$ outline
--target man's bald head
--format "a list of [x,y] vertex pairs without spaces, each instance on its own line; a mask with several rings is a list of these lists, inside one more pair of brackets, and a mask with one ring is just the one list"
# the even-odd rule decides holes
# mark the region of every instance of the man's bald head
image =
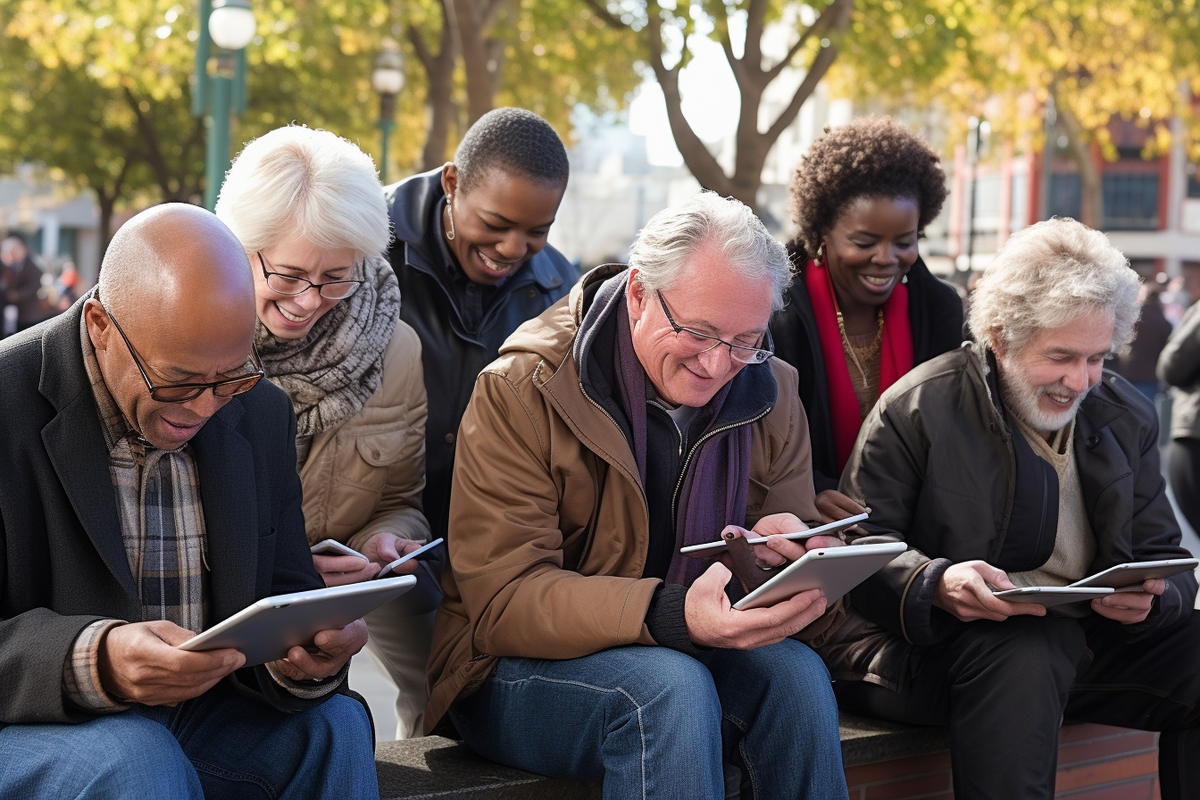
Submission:
[[252,334],[254,322],[254,286],[249,264],[239,241],[216,216],[199,207],[181,203],[169,203],[150,208],[133,217],[116,232],[105,254],[99,281],[99,295],[104,306],[114,312],[126,327],[141,329],[145,318],[173,327],[211,329],[214,320]]
[[252,353],[255,327],[254,284],[247,257],[235,236],[210,212],[185,204],[164,204],[140,213],[119,229],[105,254],[97,295],[84,303],[84,318],[104,384],[132,428],[157,447],[172,450],[186,443],[230,398],[209,389],[184,402],[154,401],[150,387],[208,384],[244,378],[254,373]]

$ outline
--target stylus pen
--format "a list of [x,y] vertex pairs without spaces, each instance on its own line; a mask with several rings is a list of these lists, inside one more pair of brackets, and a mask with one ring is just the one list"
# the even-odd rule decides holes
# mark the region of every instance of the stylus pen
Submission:
[[[869,514],[863,513],[851,517],[839,520],[814,528],[802,531],[780,534],[773,534],[769,537],[759,537],[747,538],[746,542],[751,545],[766,543],[769,538],[778,537],[793,540],[798,540],[833,532],[847,528],[868,519]],[[681,548],[680,552],[685,554],[719,548],[727,546],[724,539],[718,541],[688,546]]]

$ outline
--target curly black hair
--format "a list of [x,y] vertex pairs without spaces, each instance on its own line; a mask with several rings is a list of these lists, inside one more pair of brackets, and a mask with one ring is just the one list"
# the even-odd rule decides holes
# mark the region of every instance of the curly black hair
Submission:
[[886,116],[870,116],[856,119],[837,129],[825,128],[825,135],[815,142],[796,170],[792,181],[790,211],[799,231],[790,246],[809,258],[818,251],[821,241],[852,202],[861,197],[903,198],[916,200],[919,208],[918,233],[937,217],[947,195],[945,176],[936,153],[921,139],[906,127]]
[[470,127],[455,152],[454,161],[459,177],[459,191],[468,191],[492,169],[498,167],[541,183],[561,186],[567,183],[569,172],[567,153],[561,139],[551,126],[537,114],[521,108],[503,107],[487,112]]

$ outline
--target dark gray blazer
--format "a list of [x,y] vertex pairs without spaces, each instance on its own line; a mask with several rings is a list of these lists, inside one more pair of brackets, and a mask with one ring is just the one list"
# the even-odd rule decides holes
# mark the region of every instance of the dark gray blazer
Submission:
[[[80,722],[91,717],[65,698],[61,687],[64,663],[79,631],[98,618],[138,621],[141,616],[138,594],[122,542],[115,495],[98,410],[86,375],[80,344],[81,300],[64,314],[0,342],[0,676],[0,725],[34,722]],[[294,445],[295,423],[287,395],[265,380],[253,390],[230,401],[193,438],[206,526],[212,623],[225,618],[264,596],[321,587],[306,544]],[[239,670],[230,678],[238,690],[284,710],[301,710],[319,702],[299,700],[276,685],[261,666]]]

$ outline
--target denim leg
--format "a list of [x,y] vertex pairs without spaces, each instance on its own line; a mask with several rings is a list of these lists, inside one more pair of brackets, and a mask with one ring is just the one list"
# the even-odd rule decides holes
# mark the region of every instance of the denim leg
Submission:
[[823,800],[848,797],[841,755],[837,706],[827,669],[817,655],[805,644],[789,639],[776,644],[746,651],[718,649],[707,661],[723,708],[726,757],[743,772],[742,797],[769,800],[776,798],[809,798]]
[[90,800],[127,800],[131,798],[187,798],[203,800],[204,795],[196,772],[170,733],[161,725],[130,712],[96,718],[80,724],[29,724],[8,726],[0,731],[0,798],[69,798],[86,797]]
[[373,745],[366,711],[358,701],[342,695],[333,696],[320,705],[296,714],[287,714],[243,696],[223,681],[204,695],[174,709],[143,708],[138,711],[166,725],[190,759],[209,798],[278,798],[282,800],[304,800],[324,798],[377,800],[379,796]]
[[635,646],[611,649],[577,659],[561,660],[502,658],[479,691],[457,702],[449,713],[470,747],[487,758],[533,772],[559,778],[584,779],[603,777],[603,794],[607,800],[631,800],[635,798],[680,798],[717,800],[724,797],[720,731],[721,709],[711,675],[701,663],[690,657],[662,647]]

